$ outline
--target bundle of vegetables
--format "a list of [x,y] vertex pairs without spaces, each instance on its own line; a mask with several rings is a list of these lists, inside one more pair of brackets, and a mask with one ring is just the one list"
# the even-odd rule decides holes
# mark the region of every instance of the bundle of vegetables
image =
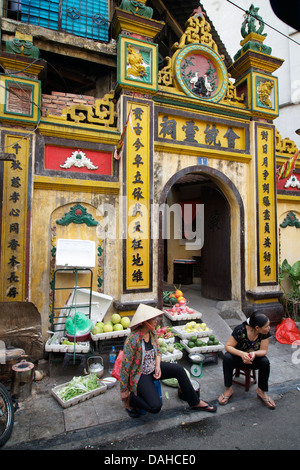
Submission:
[[99,381],[96,374],[89,374],[91,375],[84,376],[74,377],[66,386],[61,388],[57,393],[61,399],[65,402],[77,396],[91,391],[99,387]]
[[[176,388],[178,387],[178,382],[176,378],[169,378],[171,379],[166,379],[162,380],[163,383],[168,386]],[[188,377],[190,378],[190,373],[186,368],[185,370],[186,372]]]

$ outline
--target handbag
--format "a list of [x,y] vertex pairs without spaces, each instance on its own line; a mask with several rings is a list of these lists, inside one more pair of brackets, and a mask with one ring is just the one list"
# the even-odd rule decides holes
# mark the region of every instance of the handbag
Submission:
[[116,378],[116,379],[120,381],[120,373],[123,356],[123,350],[120,350],[116,359],[112,372],[112,376]]

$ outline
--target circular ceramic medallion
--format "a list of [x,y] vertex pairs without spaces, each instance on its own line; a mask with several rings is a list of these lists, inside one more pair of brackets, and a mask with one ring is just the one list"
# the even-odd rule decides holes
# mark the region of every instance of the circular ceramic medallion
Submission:
[[227,89],[228,83],[228,75],[224,64],[219,55],[210,47],[198,44],[193,44],[184,47],[178,54],[175,60],[175,71],[176,77],[181,87],[186,94],[194,98],[200,98],[208,101],[217,102],[223,97]]

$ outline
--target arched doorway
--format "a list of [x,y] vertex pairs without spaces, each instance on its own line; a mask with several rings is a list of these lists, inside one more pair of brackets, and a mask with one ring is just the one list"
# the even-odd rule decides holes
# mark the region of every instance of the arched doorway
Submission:
[[[199,285],[199,295],[218,300],[239,300],[243,309],[245,301],[245,275],[244,252],[244,210],[242,198],[234,184],[221,171],[202,165],[184,168],[171,177],[166,184],[160,196],[159,205],[168,204],[168,200],[176,193],[176,201],[180,203],[193,198],[204,204],[204,245],[200,254],[201,288]],[[158,267],[158,297],[160,306],[162,306],[162,296],[164,281],[166,277],[166,269],[167,255],[166,250],[170,249],[169,241],[164,239],[162,229],[163,217],[160,213],[159,228]],[[176,250],[171,256],[178,258]]]

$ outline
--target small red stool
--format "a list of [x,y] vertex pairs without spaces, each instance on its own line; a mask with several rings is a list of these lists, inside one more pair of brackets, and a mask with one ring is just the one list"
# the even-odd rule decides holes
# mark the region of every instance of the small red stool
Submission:
[[[245,391],[248,392],[250,387],[252,384],[256,384],[256,371],[252,369],[244,368],[236,368],[233,377],[233,383],[240,385],[245,387]],[[234,380],[234,378],[238,378],[241,374],[245,376],[245,382],[243,383],[239,381]]]

